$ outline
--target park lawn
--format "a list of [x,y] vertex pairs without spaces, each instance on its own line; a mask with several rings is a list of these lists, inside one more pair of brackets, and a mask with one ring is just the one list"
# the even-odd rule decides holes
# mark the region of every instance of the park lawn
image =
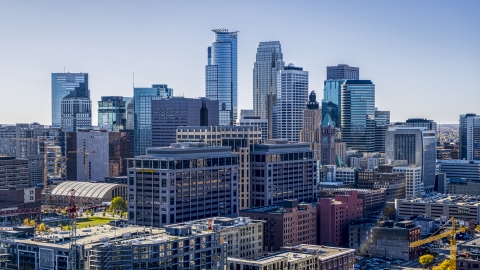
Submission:
[[[101,224],[107,224],[112,220],[114,220],[114,218],[100,217],[90,217],[86,218],[77,218],[77,229],[87,228],[90,227],[97,226]],[[64,229],[68,228],[65,226],[68,224],[64,224],[66,225],[61,227]]]

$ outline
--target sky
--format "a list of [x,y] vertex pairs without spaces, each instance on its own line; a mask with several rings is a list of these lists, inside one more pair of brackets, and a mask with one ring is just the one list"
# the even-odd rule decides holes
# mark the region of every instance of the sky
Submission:
[[260,41],[280,40],[285,63],[292,63],[309,71],[309,90],[316,90],[318,99],[323,98],[323,81],[326,77],[326,66],[344,64],[360,67],[360,79],[371,79],[376,84],[376,106],[380,110],[391,110],[391,121],[403,121],[409,118],[429,118],[441,123],[458,123],[459,114],[480,113],[480,69],[478,65],[480,58],[480,0],[446,1],[442,0],[370,1],[293,1],[275,0],[209,1],[111,0],[61,1],[57,0],[27,1],[0,0],[0,123],[51,123],[51,72],[88,72],[93,108],[93,125],[97,123],[97,104],[101,96],[133,96],[133,73],[135,87],[145,87],[155,84],[165,84],[174,89],[175,96],[196,97],[205,96],[205,66],[207,62],[207,48],[215,38],[212,29],[225,28],[238,31],[238,87],[239,109],[251,109],[253,105],[252,90],[252,73],[256,50]]

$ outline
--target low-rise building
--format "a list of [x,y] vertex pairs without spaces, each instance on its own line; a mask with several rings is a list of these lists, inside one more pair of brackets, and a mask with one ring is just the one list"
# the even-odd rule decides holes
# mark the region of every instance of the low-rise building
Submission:
[[267,252],[279,251],[282,246],[304,244],[315,244],[316,240],[317,224],[316,211],[315,204],[299,203],[295,200],[283,201],[282,206],[272,206],[258,207],[241,210],[239,214],[242,217],[249,217],[253,219],[265,221],[264,236],[264,250]]
[[360,171],[358,175],[358,180],[357,184],[358,188],[365,189],[374,189],[385,188],[385,201],[389,202],[395,199],[400,199],[405,198],[406,184],[405,180],[406,178],[404,173],[397,172],[393,172],[393,166],[389,165],[380,165],[377,169],[371,170]]
[[318,198],[334,197],[337,195],[348,195],[348,191],[357,191],[358,197],[360,199],[363,201],[363,217],[367,217],[368,215],[373,214],[382,210],[385,206],[385,189],[364,189],[342,188],[324,188],[318,190]]
[[343,246],[348,244],[348,224],[353,220],[358,219],[363,217],[363,201],[358,198],[358,192],[353,190],[347,192],[347,195],[337,195],[333,198],[320,198],[316,208],[317,212],[317,244],[333,246]]
[[24,159],[7,156],[0,156],[0,175],[2,176],[0,179],[0,189],[7,189],[11,187],[22,188],[26,188],[30,187],[29,174],[29,163],[28,159]]
[[[146,229],[142,227],[112,227],[107,224],[102,227],[94,227],[82,230],[77,230],[77,261],[75,270],[88,269],[94,270],[125,269],[221,269],[225,266],[226,260],[225,244],[219,233],[208,230],[198,230],[191,226],[179,225],[171,225],[161,229],[155,228]],[[34,239],[1,239],[0,243],[5,247],[9,254],[9,259],[4,269],[37,269],[70,270],[69,264],[70,240],[68,234],[56,233],[50,233],[46,235],[39,235]]]
[[421,215],[425,215],[431,218],[452,217],[459,220],[474,220],[478,223],[480,223],[479,213],[480,201],[474,196],[464,196],[441,194],[437,194],[430,196],[425,196],[421,198],[399,199],[395,200],[396,219],[407,220]]
[[303,244],[295,246],[282,247],[282,251],[253,260],[248,260],[232,258],[228,258],[226,270],[237,270],[241,269],[256,270],[275,270],[273,269],[284,270],[306,269],[315,270],[336,270],[353,269],[355,249],[350,249],[312,245]]
[[381,221],[377,226],[373,226],[369,223],[354,223],[349,226],[349,233],[350,243],[349,247],[357,247],[358,254],[365,255],[369,255],[375,257],[390,257],[396,259],[411,260],[417,258],[419,255],[419,248],[409,248],[410,243],[420,240],[420,227],[415,225],[413,221],[404,221],[396,223],[392,221]]
[[216,217],[209,219],[203,219],[185,223],[185,224],[192,225],[202,230],[209,230],[220,233],[220,237],[224,240],[227,245],[226,250],[227,257],[231,258],[254,259],[263,255],[263,245],[264,221],[251,219],[246,217],[231,218],[225,217]]
[[456,178],[451,178],[449,179],[448,190],[448,194],[452,194],[461,195],[465,194],[468,195],[480,195],[480,181],[473,180],[469,180],[464,178],[460,179]]

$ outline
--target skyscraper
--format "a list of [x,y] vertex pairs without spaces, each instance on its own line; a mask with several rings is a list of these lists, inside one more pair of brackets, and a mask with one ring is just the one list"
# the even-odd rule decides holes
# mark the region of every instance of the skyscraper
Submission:
[[109,131],[113,131],[117,132],[122,129],[126,128],[126,102],[122,96],[103,96],[99,102],[98,100],[98,127],[106,129]]
[[67,132],[73,132],[92,127],[92,110],[91,101],[86,92],[79,89],[76,89],[62,99],[61,106],[61,127]]
[[237,86],[237,35],[238,31],[230,31],[227,29],[214,29],[215,36],[215,40],[208,49],[208,64],[206,67],[206,98],[219,101],[219,115],[220,125],[226,125],[235,126],[237,118],[238,101]]
[[91,97],[90,96],[88,85],[88,73],[52,73],[52,110],[52,126],[57,127],[61,126],[61,107],[62,99],[68,95],[75,90],[79,90],[80,92],[84,92],[87,97]]
[[323,95],[322,104],[322,118],[325,118],[328,113],[336,127],[340,127],[341,123],[341,85],[346,80],[325,80],[324,83]]
[[173,97],[173,89],[168,87],[166,84],[156,84],[149,88],[134,88],[134,156],[144,155],[146,148],[152,146],[152,128],[151,105],[151,100],[158,100]]
[[460,159],[471,160],[480,160],[480,117],[473,113],[469,113],[471,114],[460,115],[459,137],[460,149]]
[[336,66],[327,66],[327,80],[359,80],[359,68],[357,67],[351,67],[345,64],[339,64]]
[[316,99],[315,91],[311,91],[309,96],[309,100],[306,104],[306,108],[303,112],[303,126],[300,132],[300,142],[306,142],[310,143],[310,147],[314,152],[314,156],[318,161],[320,158],[320,137],[321,115],[321,111],[319,108],[319,104]]
[[385,133],[389,124],[390,124],[390,111],[382,111],[376,110],[375,113],[375,152],[379,152],[384,153],[385,151]]
[[361,152],[375,152],[375,85],[369,80],[346,80],[341,86],[341,123],[342,141],[346,143],[347,147],[352,148]]
[[269,41],[267,42],[260,42],[257,50],[256,59],[253,70],[253,105],[254,115],[262,118],[260,119],[267,119],[267,95],[277,93],[277,72],[283,68],[284,64],[283,59],[283,55],[281,51],[281,45],[279,41]]
[[336,129],[334,124],[328,113],[321,123],[321,139],[322,137],[321,146],[321,155],[319,159],[323,165],[336,165],[335,157],[336,159]]
[[308,72],[303,70],[303,68],[294,66],[291,64],[278,71],[277,78],[277,103],[276,107],[277,119],[277,137],[286,140],[293,142],[300,142],[300,131],[302,128],[303,118],[302,116],[304,107],[308,99]]
[[[435,181],[436,159],[436,139],[434,130],[428,130],[424,127],[389,126],[386,132],[385,141],[385,153],[388,160],[393,161],[406,161],[407,166],[416,166],[421,167],[421,180],[424,189],[426,193],[433,191]],[[416,196],[418,194],[412,193]]]

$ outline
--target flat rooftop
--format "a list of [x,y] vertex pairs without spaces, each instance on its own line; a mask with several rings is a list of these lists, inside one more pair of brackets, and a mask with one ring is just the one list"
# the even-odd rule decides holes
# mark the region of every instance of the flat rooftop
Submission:
[[416,203],[439,204],[459,205],[470,206],[478,206],[480,203],[480,195],[452,195],[437,193],[432,195],[425,195],[419,198],[409,198],[401,199],[398,201],[405,203],[405,202]]
[[[84,245],[84,249],[89,249],[96,245],[107,242],[114,242],[119,241],[125,244],[139,245],[170,241],[174,239],[190,238],[192,235],[180,236],[167,234],[164,228],[155,228],[135,226],[121,227],[116,227],[108,225],[103,225],[102,227],[98,226],[81,229],[77,229],[77,244]],[[56,233],[50,233],[37,235],[34,242],[32,238],[20,239],[9,239],[5,241],[13,241],[17,243],[22,243],[26,245],[35,245],[43,247],[49,247],[57,249],[63,249],[68,250],[70,246],[69,231],[63,231]],[[203,231],[199,232],[194,232],[193,235],[205,235],[214,233],[210,231]]]

